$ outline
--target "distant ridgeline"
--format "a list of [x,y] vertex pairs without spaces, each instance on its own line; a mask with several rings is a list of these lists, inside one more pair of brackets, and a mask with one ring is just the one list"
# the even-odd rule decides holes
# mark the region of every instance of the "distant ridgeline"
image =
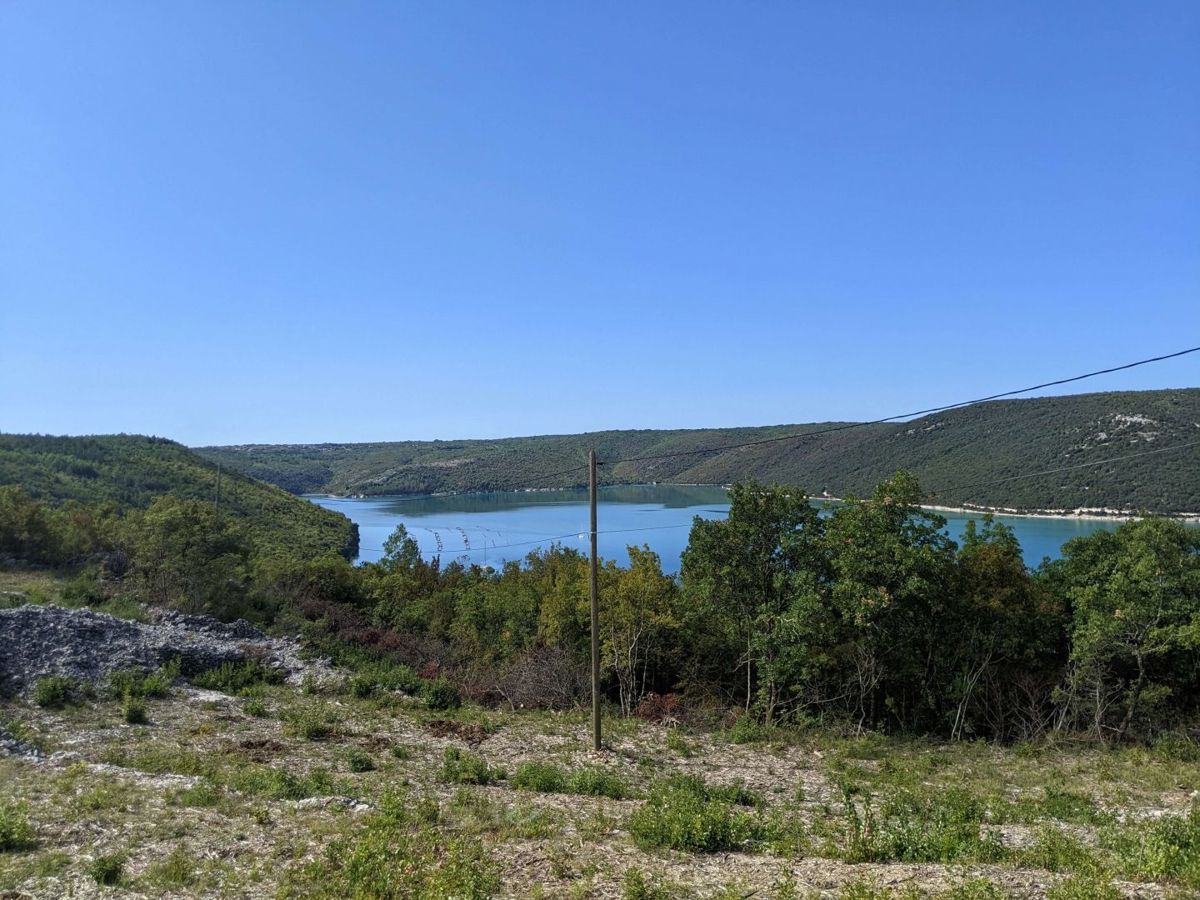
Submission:
[[[899,424],[870,425],[827,434],[708,454],[604,465],[601,474],[603,484],[659,482],[721,484],[751,478],[770,483],[796,484],[815,494],[863,496],[897,469],[908,469],[918,477],[932,504],[1006,508],[1029,511],[1104,508],[1176,513],[1200,511],[1200,445],[1128,459],[1119,458],[1200,441],[1200,388],[1103,393],[983,403]],[[748,428],[620,431],[487,440],[206,447],[196,451],[205,458],[296,493],[319,492],[374,495],[503,490],[530,483],[543,487],[582,486],[586,470],[550,477],[552,473],[584,464],[587,448],[596,447],[601,461],[676,453],[823,429],[839,423]],[[1107,460],[1113,462],[1046,474],[1038,473]]]
[[49,502],[76,501],[87,504],[112,502],[123,508],[146,508],[158,497],[169,494],[184,498],[219,502],[220,511],[241,521],[260,550],[282,549],[297,555],[315,555],[332,551],[353,558],[358,552],[358,527],[343,516],[297,498],[272,485],[259,482],[236,471],[218,471],[217,464],[170,440],[133,435],[66,437],[0,434],[0,485],[20,485],[34,498]]

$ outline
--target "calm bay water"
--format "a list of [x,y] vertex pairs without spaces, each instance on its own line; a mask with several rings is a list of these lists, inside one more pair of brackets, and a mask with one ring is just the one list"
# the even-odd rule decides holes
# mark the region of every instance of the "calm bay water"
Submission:
[[[343,514],[359,525],[362,562],[381,558],[384,541],[397,525],[403,523],[427,559],[440,554],[443,559],[499,566],[504,561],[523,558],[530,551],[555,542],[587,552],[588,505],[586,491],[513,492],[413,498],[405,497],[344,498],[313,495],[307,499]],[[626,546],[646,544],[661,556],[665,571],[677,571],[693,518],[725,518],[729,507],[726,491],[720,487],[646,485],[601,488],[598,513],[600,555],[627,564]],[[1114,527],[1119,523],[1097,520],[996,516],[1014,529],[1028,564],[1035,566],[1046,556],[1056,558],[1067,539]],[[977,516],[944,512],[949,535],[960,541],[967,520]]]

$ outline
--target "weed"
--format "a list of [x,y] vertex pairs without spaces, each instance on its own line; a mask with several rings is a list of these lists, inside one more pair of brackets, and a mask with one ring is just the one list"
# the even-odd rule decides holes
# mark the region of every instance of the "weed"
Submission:
[[283,671],[265,666],[257,660],[249,659],[241,663],[227,662],[220,666],[192,676],[190,680],[196,686],[229,694],[236,695],[250,688],[266,684],[281,684],[286,676]]
[[677,729],[672,728],[667,731],[666,740],[666,745],[668,749],[679,756],[686,758],[690,758],[694,755],[694,751],[690,744],[686,741],[682,733]]
[[187,887],[195,885],[197,881],[196,860],[181,848],[177,848],[165,858],[150,865],[145,873],[145,877],[152,882],[166,886],[177,887]]
[[939,895],[939,900],[1006,900],[1010,895],[997,885],[981,877],[968,880]]
[[671,900],[671,892],[656,879],[651,880],[637,868],[632,868],[626,871],[622,881],[622,900]]
[[573,772],[567,781],[566,789],[568,793],[592,796],[601,796],[619,800],[629,797],[631,793],[629,788],[617,773],[598,767],[584,767]]
[[756,817],[736,809],[726,800],[715,798],[701,779],[690,776],[674,776],[652,784],[648,800],[630,817],[629,830],[636,844],[643,849],[665,848],[697,852],[707,852],[745,850],[761,842],[765,836],[765,828]]
[[1117,866],[1124,873],[1135,878],[1179,883],[1191,889],[1200,889],[1200,808],[1194,808],[1189,816],[1168,816],[1155,820],[1133,824],[1103,835],[1102,842],[1107,848],[1115,851]]
[[350,838],[334,841],[328,848],[324,859],[303,866],[292,872],[280,893],[282,897],[344,898],[351,897],[434,899],[451,896],[460,900],[480,900],[493,896],[500,887],[495,869],[478,841],[447,839],[415,817],[406,795],[385,796],[379,810]]
[[109,676],[107,692],[112,699],[121,699],[132,697],[137,699],[156,698],[164,698],[170,695],[171,686],[174,680],[179,677],[181,663],[179,658],[175,657],[171,661],[154,672],[149,674],[137,669],[125,669],[114,672]]
[[31,849],[35,846],[34,832],[29,820],[27,807],[23,804],[0,800],[0,852],[9,852]]
[[98,885],[109,886],[120,884],[123,879],[126,856],[123,854],[99,855],[90,864],[88,870],[89,874]]
[[1034,868],[1041,868],[1056,872],[1075,872],[1090,875],[1100,875],[1102,868],[1094,853],[1076,838],[1050,826],[1045,826],[1040,831],[1036,841],[1031,847],[1021,850],[1017,855],[1021,865]]
[[521,764],[513,774],[510,780],[514,787],[521,789],[546,793],[562,793],[566,792],[567,774],[562,768],[549,763],[530,761]]
[[869,796],[864,798],[860,813],[850,787],[843,784],[843,809],[841,826],[837,835],[839,845],[832,853],[849,862],[882,862],[947,863],[971,861],[994,862],[1004,858],[1005,850],[996,837],[981,835],[981,826],[986,810],[983,805],[963,791],[949,790],[928,797],[908,791],[898,791],[888,796],[876,811]]
[[266,704],[260,699],[256,697],[249,697],[243,704],[242,709],[245,714],[257,718],[265,718],[269,717],[269,710]]
[[504,779],[503,772],[490,766],[483,758],[473,753],[450,747],[445,750],[440,777],[444,783],[486,785]]
[[291,733],[310,741],[318,741],[325,740],[333,734],[336,720],[332,710],[321,702],[306,705],[298,709],[288,711],[283,717],[288,729]]
[[1075,875],[1050,887],[1046,895],[1047,900],[1121,900],[1125,895],[1114,886],[1108,878],[1096,875]]
[[196,785],[179,791],[173,796],[172,801],[179,805],[194,808],[209,808],[217,805],[221,797],[220,788],[211,780],[206,778],[199,781]]

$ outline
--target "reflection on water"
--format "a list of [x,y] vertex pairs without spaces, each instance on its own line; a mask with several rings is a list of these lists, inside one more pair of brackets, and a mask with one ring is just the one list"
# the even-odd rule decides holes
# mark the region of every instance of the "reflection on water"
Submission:
[[[586,490],[556,490],[468,494],[438,497],[392,497],[346,498],[311,496],[312,501],[346,515],[360,526],[361,561],[373,561],[381,557],[383,542],[398,524],[404,524],[426,557],[493,565],[524,558],[529,552],[556,543],[587,552],[588,507]],[[724,518],[728,512],[727,494],[721,486],[639,485],[600,488],[598,549],[603,557],[627,563],[626,546],[646,544],[661,556],[665,571],[677,571],[693,518]],[[1064,541],[1105,528],[1115,528],[1117,523],[1101,520],[1038,518],[999,516],[995,518],[1012,527],[1021,543],[1027,563],[1035,566],[1046,556],[1056,558]],[[980,516],[944,512],[950,536],[960,541],[967,520]]]

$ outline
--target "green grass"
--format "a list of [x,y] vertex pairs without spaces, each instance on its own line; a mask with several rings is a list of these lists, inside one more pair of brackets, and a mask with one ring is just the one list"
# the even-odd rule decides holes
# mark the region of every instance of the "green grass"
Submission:
[[332,842],[320,860],[293,868],[278,896],[285,898],[398,898],[409,900],[438,900],[451,897],[457,900],[481,900],[497,895],[500,886],[495,867],[478,841],[447,836],[430,825],[428,810],[422,811],[420,804],[411,804],[405,794],[385,796],[379,811],[353,832]]
[[615,772],[600,767],[590,766],[571,771],[550,763],[532,761],[521,764],[508,780],[515,788],[546,793],[559,793],[606,797],[620,800],[630,796],[631,790],[622,778]]

